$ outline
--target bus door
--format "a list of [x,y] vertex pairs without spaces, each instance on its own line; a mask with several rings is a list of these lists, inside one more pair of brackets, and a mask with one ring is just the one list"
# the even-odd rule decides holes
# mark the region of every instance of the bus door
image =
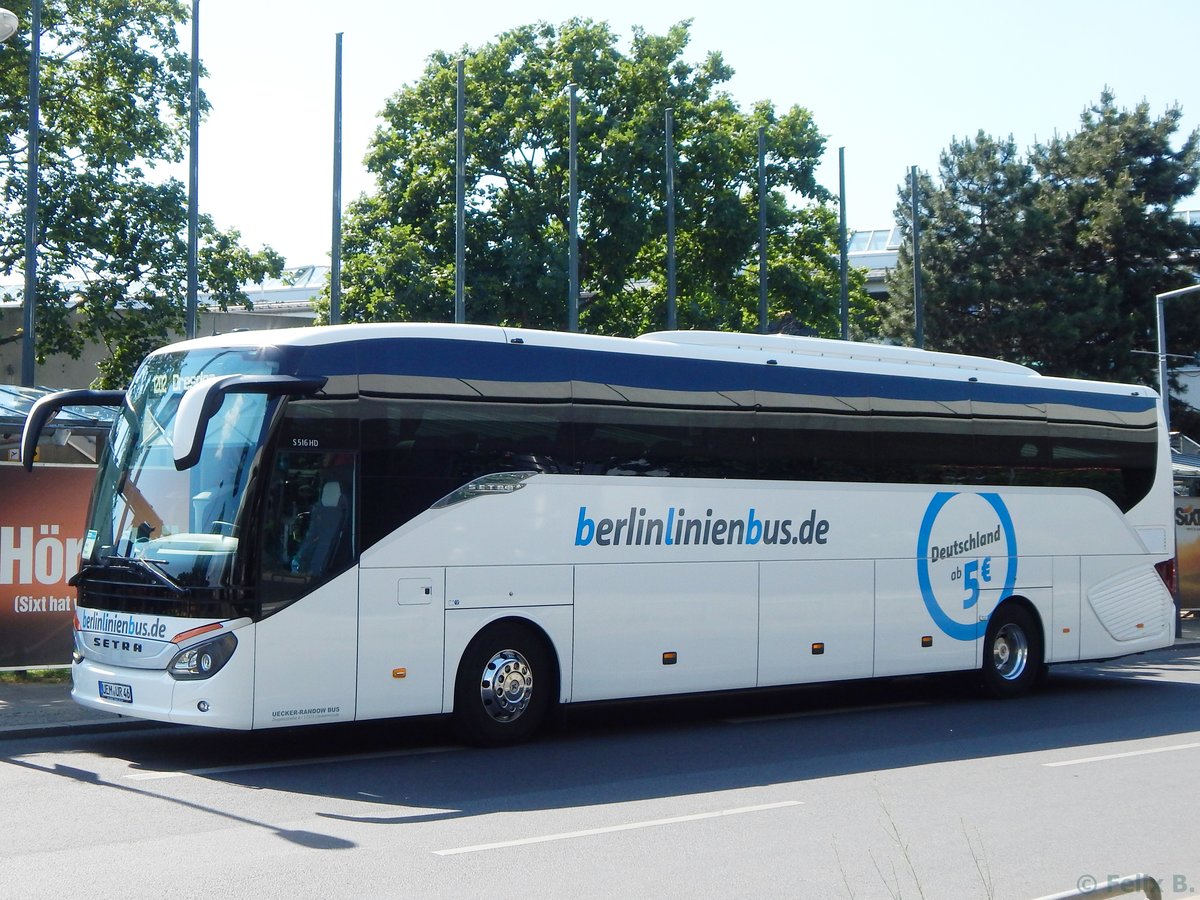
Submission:
[[353,719],[355,706],[358,615],[357,528],[357,454],[347,446],[351,441],[327,411],[333,403],[290,402],[265,478],[260,520],[258,597],[262,613],[256,629],[254,728]]

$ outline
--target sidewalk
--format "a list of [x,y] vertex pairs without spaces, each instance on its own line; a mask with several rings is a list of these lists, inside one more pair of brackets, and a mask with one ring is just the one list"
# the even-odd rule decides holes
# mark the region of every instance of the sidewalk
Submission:
[[141,721],[81,707],[70,699],[70,682],[58,684],[36,683],[0,683],[0,738],[28,737],[60,732],[83,733],[125,726]]
[[[0,739],[38,736],[57,733],[89,733],[117,728],[156,726],[162,728],[161,723],[153,723],[80,707],[69,698],[70,684],[18,683],[0,683]],[[1175,641],[1176,645],[1200,645],[1200,614],[1182,621],[1182,636]]]

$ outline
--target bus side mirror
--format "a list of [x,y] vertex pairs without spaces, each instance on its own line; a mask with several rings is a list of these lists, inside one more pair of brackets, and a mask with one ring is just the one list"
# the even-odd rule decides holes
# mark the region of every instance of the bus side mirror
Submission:
[[227,393],[257,393],[269,396],[303,396],[317,393],[328,381],[323,377],[301,377],[274,375],[230,375],[207,378],[188,388],[181,399],[175,417],[173,433],[174,463],[177,471],[183,471],[196,465],[201,455],[208,422],[219,410]]
[[52,418],[63,408],[69,406],[119,406],[123,404],[126,396],[125,391],[110,390],[106,391],[84,389],[61,391],[46,395],[34,403],[26,419],[22,432],[20,452],[21,461],[27,471],[32,471],[36,449],[41,433]]

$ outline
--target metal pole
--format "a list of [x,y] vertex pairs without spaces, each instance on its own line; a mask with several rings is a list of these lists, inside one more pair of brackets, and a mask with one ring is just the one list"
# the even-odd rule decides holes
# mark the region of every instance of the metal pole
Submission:
[[40,56],[41,0],[33,0],[31,14],[31,43],[29,69],[29,104],[26,209],[24,315],[22,338],[22,386],[31,387],[35,385],[36,369],[35,311],[37,295],[37,266],[39,174],[40,120]]
[[456,207],[455,230],[455,322],[461,324],[466,322],[465,313],[465,60],[460,58],[457,62],[456,135]]
[[1159,392],[1162,402],[1166,433],[1170,436],[1170,417],[1167,372],[1166,340],[1164,306],[1165,295],[1159,293],[1156,298]]
[[[1167,362],[1164,306],[1165,294],[1156,294],[1156,303],[1158,352],[1159,390],[1165,431],[1169,449],[1171,445],[1170,413],[1167,374]],[[1181,599],[1177,590],[1174,602],[1174,636],[1178,638],[1182,637],[1182,610]],[[1176,565],[1178,566],[1178,549],[1176,555]]]
[[1081,897],[1090,900],[1101,900],[1138,893],[1142,893],[1147,900],[1162,900],[1162,889],[1156,879],[1146,874],[1138,874],[1124,877],[1109,876],[1105,882],[1086,876],[1080,879],[1077,889],[1045,896],[1037,900],[1076,900]]
[[330,308],[329,319],[331,324],[341,324],[341,277],[342,159],[342,90],[343,32],[336,35],[335,52],[335,68],[333,140],[332,228],[331,247]]
[[666,135],[666,216],[667,238],[667,318],[666,326],[668,330],[677,330],[675,218],[675,171],[673,129],[673,108],[667,108],[665,121]]
[[849,321],[848,255],[847,232],[847,217],[845,193],[845,164],[844,147],[840,147],[838,152],[839,166],[839,240],[840,262],[840,306],[841,338],[845,341],[850,340]]
[[766,150],[765,127],[760,126],[758,133],[758,177],[759,199],[759,275],[760,279],[759,298],[760,333],[767,334],[769,329],[768,312],[767,280],[768,276],[767,251],[766,211],[766,173],[765,164]]
[[569,277],[568,318],[568,330],[576,333],[579,329],[579,267],[578,244],[578,195],[577,172],[577,104],[576,85],[572,82],[569,87]]
[[1200,291],[1200,283],[1182,288],[1160,293],[1155,295],[1157,324],[1159,392],[1162,399],[1164,416],[1167,434],[1170,435],[1169,388],[1167,370],[1166,331],[1164,309],[1164,301],[1195,292]]
[[912,165],[911,170],[912,243],[914,290],[915,346],[923,350],[925,344],[924,323],[924,312],[920,258],[920,232],[919,199],[917,167]]
[[197,321],[198,267],[198,155],[199,111],[199,14],[200,0],[193,0],[192,13],[189,130],[189,180],[187,281],[185,334],[188,339],[196,337]]
[[[1169,387],[1167,367],[1167,348],[1164,304],[1165,300],[1200,291],[1200,283],[1161,293],[1155,295],[1158,354],[1158,369],[1159,391],[1164,421],[1164,426],[1169,446],[1171,432]],[[1175,626],[1174,633],[1176,638],[1182,637],[1181,600],[1177,592],[1174,598],[1175,608]]]

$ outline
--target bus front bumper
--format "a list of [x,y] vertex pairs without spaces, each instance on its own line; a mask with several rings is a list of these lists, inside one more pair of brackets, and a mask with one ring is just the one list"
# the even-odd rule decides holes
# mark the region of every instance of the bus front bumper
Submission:
[[236,652],[227,665],[210,679],[190,681],[176,680],[164,670],[105,665],[86,659],[72,666],[72,699],[81,706],[125,716],[172,723],[245,730],[252,728],[253,667],[242,668]]

